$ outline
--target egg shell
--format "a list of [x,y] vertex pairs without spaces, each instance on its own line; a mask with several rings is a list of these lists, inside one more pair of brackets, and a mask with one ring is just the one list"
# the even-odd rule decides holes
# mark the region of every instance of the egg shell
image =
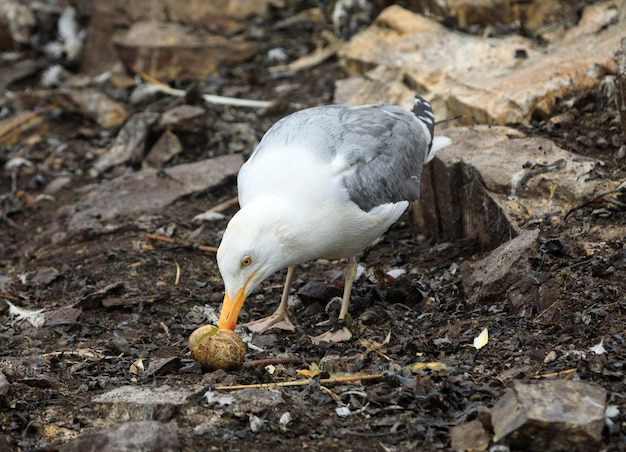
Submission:
[[189,347],[193,358],[207,368],[211,370],[221,369],[226,370],[233,370],[239,367],[242,363],[245,356],[246,349],[246,345],[238,335],[231,330],[221,329],[212,325],[205,325],[195,330],[189,337]]

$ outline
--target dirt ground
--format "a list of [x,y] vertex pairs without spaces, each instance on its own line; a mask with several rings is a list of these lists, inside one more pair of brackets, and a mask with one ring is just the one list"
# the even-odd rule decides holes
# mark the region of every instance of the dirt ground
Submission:
[[[203,399],[173,415],[183,450],[449,450],[451,427],[479,417],[503,395],[515,380],[531,381],[552,374],[602,385],[608,392],[608,404],[617,406],[621,413],[604,429],[602,447],[606,450],[624,450],[626,413],[625,375],[626,277],[623,236],[607,242],[597,233],[624,223],[625,192],[610,195],[617,203],[599,201],[553,220],[539,219],[525,227],[541,229],[542,247],[536,250],[536,270],[546,271],[563,283],[558,301],[542,311],[512,312],[505,298],[480,308],[466,304],[459,268],[462,262],[478,259],[488,253],[470,242],[437,243],[419,234],[406,216],[359,258],[367,273],[354,287],[350,310],[354,337],[349,343],[314,346],[308,338],[328,328],[315,325],[327,319],[323,301],[304,299],[294,309],[295,334],[269,333],[251,339],[261,350],[249,349],[244,367],[232,372],[205,372],[190,358],[187,347],[188,334],[206,321],[201,307],[219,308],[224,291],[213,254],[188,246],[150,241],[144,234],[166,232],[180,242],[216,246],[228,220],[197,225],[192,217],[237,194],[234,180],[210,192],[180,200],[150,219],[150,225],[127,220],[113,233],[74,235],[55,241],[53,225],[61,208],[75,202],[107,176],[91,174],[94,156],[80,151],[83,142],[105,147],[112,141],[83,116],[59,113],[51,119],[47,140],[26,150],[23,156],[38,164],[50,161],[50,139],[68,143],[59,156],[60,168],[40,165],[36,171],[19,173],[17,187],[33,199],[47,182],[64,173],[72,181],[51,198],[23,205],[0,221],[0,276],[5,277],[0,296],[23,308],[53,310],[73,306],[83,312],[72,320],[70,314],[39,329],[11,321],[6,303],[0,304],[0,360],[11,385],[0,406],[0,450],[55,450],[68,439],[115,424],[91,400],[97,395],[124,385],[206,388],[219,384],[246,384],[288,381],[314,362],[335,370],[385,376],[374,380],[323,387],[319,382],[299,387],[280,388],[281,402],[254,414],[266,422],[253,432],[248,414],[220,408],[220,422],[205,424],[215,406]],[[604,161],[597,175],[618,185],[626,178],[625,160],[615,158],[621,142],[610,139],[620,132],[615,106],[600,87],[563,100],[553,116],[568,112],[558,124],[542,117],[521,128],[527,134],[548,137],[567,150]],[[288,79],[274,79],[261,69],[267,65],[262,56],[239,68],[225,68],[215,85],[217,93],[257,99],[276,98],[311,106],[332,102],[334,81],[345,76],[335,59]],[[291,110],[279,107],[261,115],[252,110],[207,106],[213,125],[211,139],[180,155],[172,165],[226,152],[238,138],[231,126],[242,123],[251,124],[257,140],[273,122]],[[284,271],[269,278],[245,305],[240,322],[268,315],[275,309],[284,276]],[[311,280],[340,291],[341,266],[326,261],[302,264],[293,288],[296,292]],[[489,344],[479,351],[467,347],[484,327],[489,329]],[[154,372],[132,372],[139,358],[146,367],[165,358],[168,364]],[[406,366],[419,362],[444,363],[446,370],[409,370]],[[0,194],[11,193],[11,174],[5,170],[0,181]],[[255,360],[294,357],[292,361],[275,361],[273,374]],[[394,267],[408,271],[396,280],[380,276]],[[271,38],[284,43],[297,38],[284,30]],[[602,342],[607,353],[598,356],[588,349]],[[342,418],[335,410],[347,405],[352,413]],[[0,153],[2,165],[12,156],[10,148]],[[286,411],[293,419],[285,426],[278,421]],[[33,81],[12,89],[27,89]]]

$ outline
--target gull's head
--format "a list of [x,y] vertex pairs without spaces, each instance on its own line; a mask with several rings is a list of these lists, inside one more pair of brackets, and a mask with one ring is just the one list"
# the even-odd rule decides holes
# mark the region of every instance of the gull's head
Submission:
[[217,253],[217,262],[225,287],[225,294],[218,328],[234,330],[240,312],[245,301],[249,295],[260,283],[274,272],[291,264],[284,247],[286,237],[284,223],[273,213],[271,208],[265,209],[261,206],[247,205],[234,215],[225,231]]

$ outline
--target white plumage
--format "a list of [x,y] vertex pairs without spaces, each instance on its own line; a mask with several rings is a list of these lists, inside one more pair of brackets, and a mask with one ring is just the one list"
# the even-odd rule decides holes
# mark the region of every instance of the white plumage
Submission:
[[[240,311],[246,298],[263,280],[276,271],[288,267],[288,274],[280,306],[273,316],[248,324],[249,329],[261,332],[273,327],[294,330],[288,318],[287,301],[296,264],[319,258],[349,258],[345,274],[346,280],[340,320],[345,316],[356,269],[356,255],[386,231],[418,196],[423,165],[432,159],[436,150],[448,144],[449,140],[443,137],[434,138],[434,117],[429,103],[417,95],[412,112],[384,104],[357,107],[334,105],[303,110],[280,120],[268,131],[238,174],[238,187],[241,210],[234,215],[225,232],[217,254],[218,263],[225,285],[225,295],[219,327],[234,329]],[[351,334],[345,328],[339,332],[328,332],[317,340],[346,341]]]

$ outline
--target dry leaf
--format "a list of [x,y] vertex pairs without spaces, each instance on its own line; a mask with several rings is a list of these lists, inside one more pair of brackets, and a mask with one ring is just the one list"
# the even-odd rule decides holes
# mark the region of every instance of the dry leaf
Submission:
[[480,334],[474,339],[473,343],[473,347],[477,349],[478,350],[485,346],[487,344],[488,340],[488,329],[484,328]]

